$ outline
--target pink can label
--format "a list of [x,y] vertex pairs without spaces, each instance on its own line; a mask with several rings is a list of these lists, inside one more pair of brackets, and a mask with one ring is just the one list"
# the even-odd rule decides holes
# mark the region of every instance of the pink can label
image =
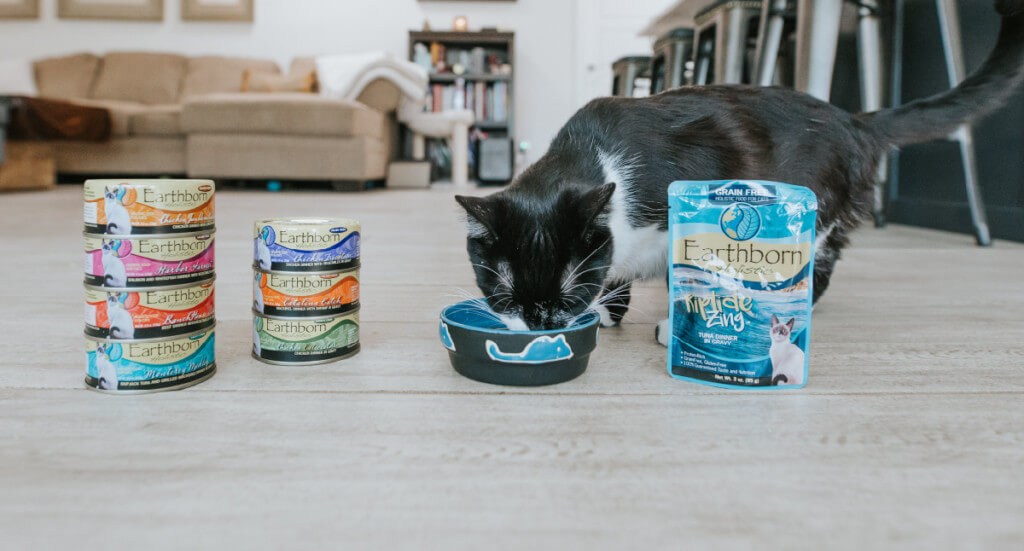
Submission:
[[100,236],[85,236],[85,283],[107,287],[140,287],[166,285],[197,281],[211,276],[214,271],[214,240],[211,233],[176,237],[118,239]]

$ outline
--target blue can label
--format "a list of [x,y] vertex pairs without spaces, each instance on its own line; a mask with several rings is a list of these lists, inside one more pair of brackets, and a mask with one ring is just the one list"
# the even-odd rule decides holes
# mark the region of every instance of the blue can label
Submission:
[[211,330],[173,338],[149,341],[86,340],[86,384],[94,388],[111,391],[138,391],[168,389],[188,384],[210,375],[215,369],[215,332]]
[[354,220],[302,219],[258,221],[255,225],[254,248],[254,266],[264,270],[319,271],[349,268],[357,265],[360,253],[360,225]]

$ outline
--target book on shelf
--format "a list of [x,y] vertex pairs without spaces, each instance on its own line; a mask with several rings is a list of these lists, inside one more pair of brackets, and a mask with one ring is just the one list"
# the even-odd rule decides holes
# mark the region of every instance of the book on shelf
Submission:
[[452,84],[434,84],[429,88],[424,110],[435,112],[464,109],[473,111],[477,122],[505,122],[508,117],[508,82],[496,82],[490,83],[479,81],[467,83],[462,79],[458,79]]

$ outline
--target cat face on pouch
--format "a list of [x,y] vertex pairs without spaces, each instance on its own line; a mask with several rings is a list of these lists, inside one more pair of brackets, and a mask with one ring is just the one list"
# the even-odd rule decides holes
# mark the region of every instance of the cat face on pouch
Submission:
[[795,318],[791,318],[788,322],[782,323],[776,315],[772,315],[771,322],[770,337],[773,342],[790,342],[791,333],[795,322]]
[[568,188],[555,201],[545,198],[500,193],[485,197],[455,196],[458,203],[466,210],[468,230],[467,247],[478,285],[491,309],[512,329],[525,330],[556,329],[566,327],[574,318],[588,309],[601,292],[612,258],[611,232],[603,214],[615,188],[613,183],[590,189]]

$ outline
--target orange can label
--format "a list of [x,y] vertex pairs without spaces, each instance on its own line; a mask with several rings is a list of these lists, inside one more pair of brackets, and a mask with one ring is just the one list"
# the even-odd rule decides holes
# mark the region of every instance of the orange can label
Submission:
[[257,312],[270,315],[293,315],[300,316],[343,313],[358,308],[359,292],[358,270],[328,273],[289,273],[269,272],[254,270],[254,308]]

